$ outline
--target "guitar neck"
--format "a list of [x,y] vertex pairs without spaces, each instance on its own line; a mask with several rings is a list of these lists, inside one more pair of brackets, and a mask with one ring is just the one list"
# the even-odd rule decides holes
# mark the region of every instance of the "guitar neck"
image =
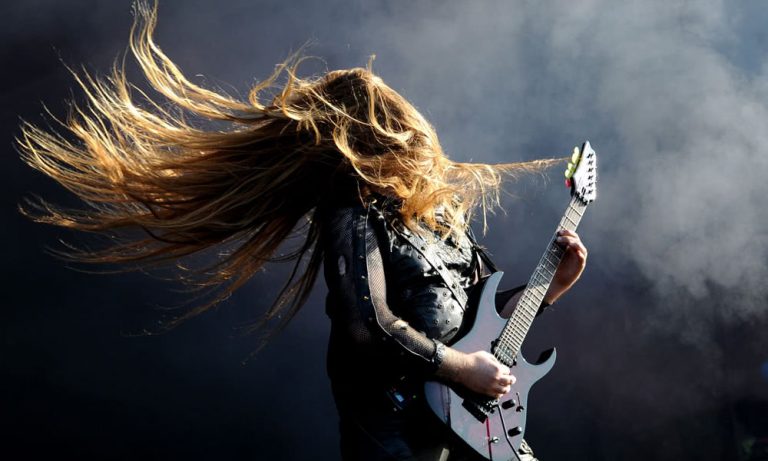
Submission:
[[565,252],[556,242],[557,234],[560,230],[576,230],[586,209],[587,205],[574,196],[571,200],[555,232],[549,242],[527,286],[519,300],[515,309],[497,340],[494,352],[497,358],[504,363],[511,364],[518,353],[552,281],[555,272]]

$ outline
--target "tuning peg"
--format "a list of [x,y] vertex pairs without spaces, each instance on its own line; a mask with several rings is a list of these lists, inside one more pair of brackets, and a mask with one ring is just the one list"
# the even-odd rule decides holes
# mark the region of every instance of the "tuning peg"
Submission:
[[566,179],[571,179],[574,173],[574,170],[569,168],[565,170],[564,175]]
[[571,158],[571,162],[574,164],[578,163],[578,162],[580,155],[580,150],[578,146],[576,146],[575,148],[574,146],[573,152]]
[[572,187],[572,180],[569,178],[568,177],[565,181],[565,186],[569,188]]

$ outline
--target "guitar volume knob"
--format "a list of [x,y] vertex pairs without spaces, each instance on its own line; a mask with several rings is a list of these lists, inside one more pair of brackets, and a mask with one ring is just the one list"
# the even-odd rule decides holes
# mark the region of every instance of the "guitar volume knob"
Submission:
[[501,405],[502,409],[509,409],[515,407],[517,403],[514,399],[504,401]]

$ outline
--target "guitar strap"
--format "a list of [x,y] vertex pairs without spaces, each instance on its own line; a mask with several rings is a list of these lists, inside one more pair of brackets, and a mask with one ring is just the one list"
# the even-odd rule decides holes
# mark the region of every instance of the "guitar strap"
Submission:
[[[402,225],[391,225],[391,228],[413,248],[441,277],[448,288],[463,310],[467,310],[468,296],[455,274],[446,268],[442,260],[436,252],[434,244],[428,242],[421,236],[412,232]],[[498,271],[497,267],[491,260],[485,251],[478,243],[470,226],[467,234],[473,249],[473,258],[479,257],[492,273]],[[380,220],[384,220],[384,216],[381,210],[373,208]]]
[[435,246],[427,241],[422,237],[406,229],[395,229],[395,231],[415,249],[430,265],[442,278],[448,288],[464,310],[467,306],[468,296],[456,277],[453,272],[447,269],[442,261],[435,251]]

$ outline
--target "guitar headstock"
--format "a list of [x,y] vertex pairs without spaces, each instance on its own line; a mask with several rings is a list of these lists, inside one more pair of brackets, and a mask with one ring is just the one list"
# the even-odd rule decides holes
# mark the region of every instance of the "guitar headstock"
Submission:
[[588,204],[596,199],[597,191],[597,157],[589,142],[585,141],[581,148],[575,147],[571,159],[565,172],[566,181],[566,185],[571,188],[571,195],[580,199],[584,204]]

